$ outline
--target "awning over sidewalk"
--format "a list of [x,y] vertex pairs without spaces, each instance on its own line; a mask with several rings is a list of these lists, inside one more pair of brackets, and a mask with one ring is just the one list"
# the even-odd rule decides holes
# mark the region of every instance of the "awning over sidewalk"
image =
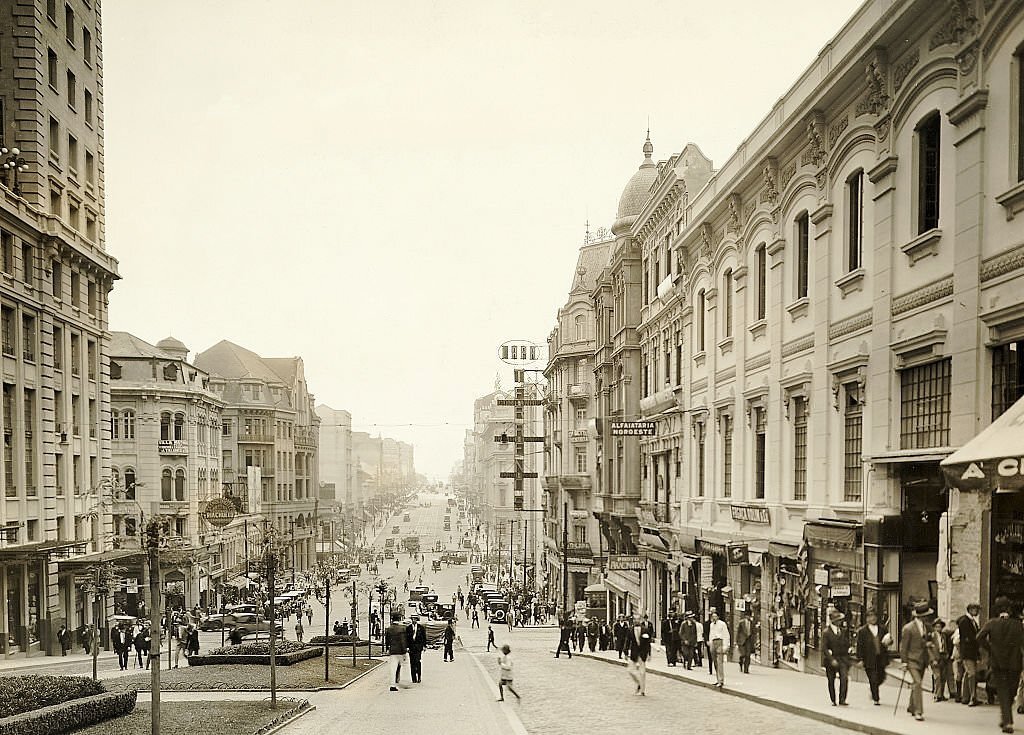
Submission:
[[804,536],[807,543],[812,547],[823,547],[844,550],[852,550],[856,548],[858,533],[861,527],[860,523],[848,523],[837,521],[818,520],[820,521],[807,522],[804,527]]
[[119,562],[124,563],[137,556],[140,562],[144,560],[145,556],[144,552],[138,549],[113,549],[106,551],[63,559],[58,562],[59,571],[72,571],[79,570],[105,562]]
[[971,489],[990,488],[994,491],[1012,491],[1024,488],[1024,404],[1024,397],[1015,403],[986,428],[962,447],[942,461],[940,465],[949,483],[958,489]]

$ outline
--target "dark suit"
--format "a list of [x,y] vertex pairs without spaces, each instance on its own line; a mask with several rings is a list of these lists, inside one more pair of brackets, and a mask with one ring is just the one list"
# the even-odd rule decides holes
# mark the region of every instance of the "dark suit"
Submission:
[[622,621],[617,621],[613,627],[613,634],[616,650],[620,659],[622,656],[626,647],[626,636],[628,629],[628,625]]
[[740,672],[749,673],[751,657],[754,648],[753,625],[752,620],[745,616],[741,618],[736,627],[735,640],[737,647],[739,662]]
[[128,664],[130,644],[130,640],[126,631],[119,627],[115,627],[111,632],[111,644],[118,657],[120,670],[127,670]]
[[977,637],[978,643],[988,651],[992,677],[998,693],[1001,712],[1001,726],[1013,725],[1012,707],[1022,670],[1022,646],[1024,646],[1024,630],[1020,619],[1015,616],[1000,616],[985,623]]
[[947,687],[955,697],[955,687],[952,675],[952,659],[953,645],[951,632],[945,631],[938,631],[933,628],[928,645],[930,652],[933,680],[933,695],[937,701],[944,701]]
[[422,661],[422,652],[427,644],[426,632],[425,628],[417,623],[414,623],[407,628],[407,643],[410,662],[411,678],[414,683],[421,681]]
[[558,658],[563,648],[567,653],[569,658],[572,659],[572,650],[571,643],[574,633],[572,626],[565,622],[561,627],[559,641],[556,651],[555,657]]
[[845,628],[838,626],[834,629],[831,623],[825,629],[822,635],[821,648],[822,661],[828,682],[828,690],[832,703],[836,705],[835,679],[839,678],[839,704],[846,704],[848,689],[848,673],[850,666],[849,641],[847,632]]
[[662,634],[661,641],[665,649],[668,666],[675,666],[677,662],[678,642],[678,637],[672,617],[666,617],[662,622]]
[[980,627],[969,615],[965,614],[956,621],[959,633],[959,648],[961,663],[964,670],[964,675],[958,688],[960,700],[966,703],[976,702],[977,674],[977,666],[980,656],[979,646],[977,637]]
[[882,641],[887,631],[881,626],[876,624],[877,632],[873,634],[869,626],[865,625],[858,630],[856,640],[856,654],[863,664],[869,684],[872,700],[877,703],[880,698],[879,690],[880,684],[884,681],[886,668],[888,661],[888,652]]
[[695,658],[695,651],[697,644],[697,624],[693,618],[687,618],[679,625],[679,638],[684,664],[688,670],[692,668],[692,664]]

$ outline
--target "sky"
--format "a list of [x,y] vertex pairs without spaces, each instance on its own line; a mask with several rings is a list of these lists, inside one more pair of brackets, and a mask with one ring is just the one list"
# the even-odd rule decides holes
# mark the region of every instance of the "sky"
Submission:
[[492,391],[497,374],[508,388],[512,370],[497,359],[497,345],[514,338],[544,343],[573,283],[576,257],[587,227],[611,226],[622,189],[640,163],[648,125],[658,161],[694,142],[720,167],[861,4],[852,0],[726,0],[716,3],[687,0],[523,0],[516,2],[468,0],[274,0],[104,0],[103,21],[106,243],[122,275],[110,297],[110,329],[128,331],[152,343],[172,334],[196,353],[225,338],[267,357],[301,356],[316,402],[351,411],[354,428],[414,443],[417,471],[443,480],[461,457],[464,430],[472,428],[473,399]]

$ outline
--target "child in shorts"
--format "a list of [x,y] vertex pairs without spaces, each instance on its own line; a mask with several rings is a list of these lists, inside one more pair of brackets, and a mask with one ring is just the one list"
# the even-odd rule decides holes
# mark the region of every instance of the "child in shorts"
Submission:
[[504,689],[507,688],[518,700],[522,697],[512,688],[513,678],[513,662],[510,653],[511,650],[509,645],[505,644],[501,647],[502,655],[498,659],[500,672],[499,677],[499,692],[500,696],[498,701],[504,701]]

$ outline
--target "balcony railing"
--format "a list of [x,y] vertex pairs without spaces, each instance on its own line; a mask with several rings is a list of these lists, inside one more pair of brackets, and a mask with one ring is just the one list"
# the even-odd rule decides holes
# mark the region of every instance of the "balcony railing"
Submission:
[[274,444],[274,439],[270,434],[247,433],[243,433],[238,435],[237,441],[240,443],[249,443],[270,444]]

